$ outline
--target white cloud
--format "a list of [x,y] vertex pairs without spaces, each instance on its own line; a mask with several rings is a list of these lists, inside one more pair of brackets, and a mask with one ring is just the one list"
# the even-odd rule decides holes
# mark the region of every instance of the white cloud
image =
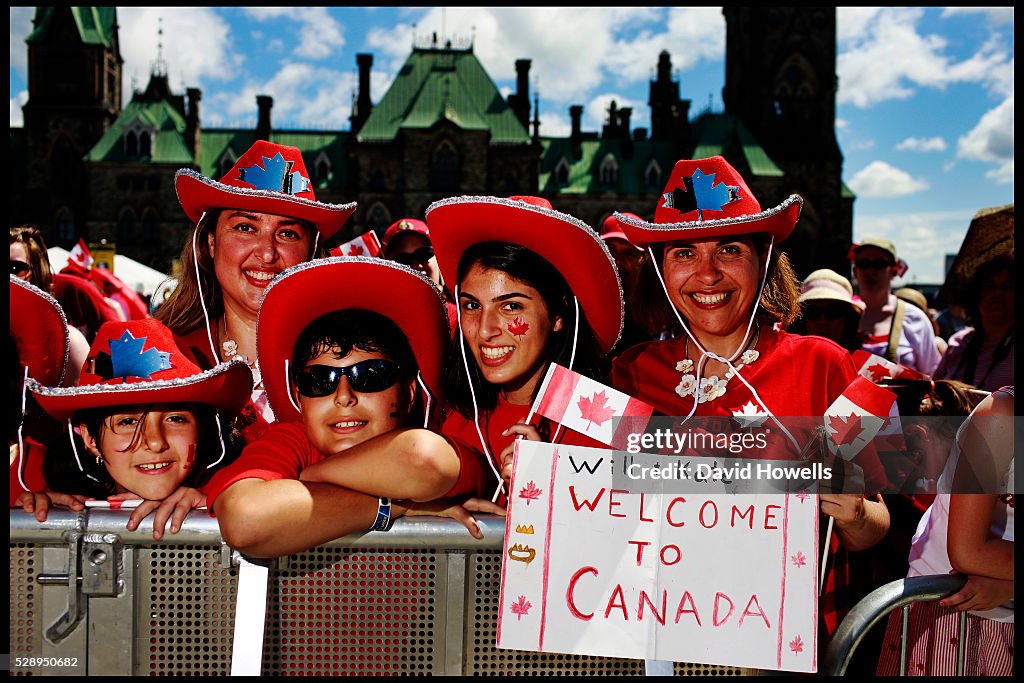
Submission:
[[941,137],[923,138],[910,137],[905,139],[896,145],[895,149],[901,151],[912,151],[925,152],[944,151],[946,148],[946,143]]
[[273,128],[332,129],[342,129],[348,127],[354,81],[353,74],[313,66],[306,62],[284,63],[270,79],[263,82],[248,81],[243,87],[240,93],[223,103],[229,119],[240,118],[244,127],[254,126],[257,118],[256,95],[268,95],[273,98],[271,120]]
[[10,68],[24,79],[27,72],[27,45],[24,40],[32,30],[32,21],[35,11],[35,7],[11,7],[9,28],[10,42]]
[[972,15],[983,15],[991,25],[999,25],[1012,24],[1014,20],[1014,9],[1011,5],[1007,7],[943,7],[942,18],[956,18],[957,16]]
[[928,189],[929,185],[924,179],[916,179],[904,171],[894,167],[883,161],[876,160],[854,175],[848,186],[857,194],[866,198],[896,197],[908,195]]
[[17,93],[15,97],[10,98],[10,127],[20,127],[24,125],[22,107],[28,99],[28,92],[24,90]]
[[340,52],[345,43],[342,27],[329,13],[327,7],[247,7],[245,11],[247,15],[259,21],[279,21],[287,18],[300,24],[297,44],[293,52],[294,56],[311,59],[323,59],[336,52]]
[[1004,162],[998,167],[986,172],[985,177],[997,184],[1008,184],[1012,185],[1014,181],[1014,160],[1011,159]]
[[995,161],[1012,160],[1014,156],[1014,99],[1012,95],[999,105],[985,113],[973,129],[958,140],[957,147],[957,157],[985,161]]

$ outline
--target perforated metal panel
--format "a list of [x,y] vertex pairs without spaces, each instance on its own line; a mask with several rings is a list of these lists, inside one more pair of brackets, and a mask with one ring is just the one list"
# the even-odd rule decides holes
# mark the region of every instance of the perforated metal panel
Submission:
[[438,636],[444,618],[442,553],[407,551],[368,551],[320,548],[288,558],[285,568],[271,572],[271,597],[268,609],[263,675],[361,674],[366,675],[420,675],[440,672],[443,639]]
[[[39,655],[41,626],[38,622],[37,587],[35,577],[42,565],[39,548],[26,544],[10,544],[10,605],[9,648],[8,653],[12,656],[30,657]],[[10,675],[29,675],[29,671],[23,669],[10,671]]]
[[[467,604],[472,604],[471,613],[467,615],[466,653],[464,675],[644,675],[644,661],[637,660],[499,649],[495,647],[496,637],[497,612],[500,590],[501,552],[478,552],[471,556]],[[675,675],[703,676],[750,675],[752,670],[738,667],[677,663],[673,666]]]

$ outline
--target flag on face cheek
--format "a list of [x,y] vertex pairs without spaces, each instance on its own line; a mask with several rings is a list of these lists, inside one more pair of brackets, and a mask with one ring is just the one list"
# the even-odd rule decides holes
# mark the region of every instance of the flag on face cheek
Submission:
[[375,232],[370,230],[357,237],[334,248],[329,251],[330,256],[362,256],[375,257],[379,255],[381,251],[381,244]]
[[[607,445],[613,445],[615,417],[650,418],[654,411],[652,406],[555,363],[551,363],[545,376],[534,404],[534,412]],[[630,425],[631,431],[636,431],[636,423]]]
[[896,379],[919,380],[927,380],[931,378],[927,375],[919,372],[901,364],[893,362],[883,357],[858,348],[852,354],[854,362],[858,369],[859,374],[877,383],[889,378]]

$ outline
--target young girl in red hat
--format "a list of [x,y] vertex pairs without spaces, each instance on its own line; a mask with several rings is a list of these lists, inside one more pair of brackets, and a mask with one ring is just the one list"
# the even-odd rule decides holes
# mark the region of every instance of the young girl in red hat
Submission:
[[457,197],[433,203],[425,213],[445,281],[454,284],[459,316],[458,343],[447,365],[446,391],[451,408],[442,430],[460,450],[478,455],[489,466],[497,481],[496,497],[511,474],[512,441],[518,436],[533,439],[561,439],[589,446],[603,446],[587,437],[564,430],[551,434],[545,421],[542,432],[530,423],[530,409],[550,363],[554,362],[600,382],[603,378],[603,358],[620,338],[623,322],[623,294],[612,256],[598,235],[584,222],[552,209],[548,201],[537,197]]
[[[177,532],[190,509],[206,506],[206,495],[198,488],[209,478],[210,469],[231,459],[235,453],[232,436],[221,425],[235,416],[249,398],[252,387],[251,373],[242,361],[231,361],[202,372],[178,347],[170,330],[153,319],[103,324],[94,341],[76,387],[49,387],[29,378],[26,383],[41,407],[53,418],[66,425],[75,468],[59,462],[52,450],[47,460],[47,492],[24,493],[17,503],[44,522],[51,501],[78,509],[101,496],[114,509],[125,505],[127,500],[142,499],[129,518],[128,529],[134,529],[154,509],[154,538],[159,539],[169,519],[171,532]],[[77,425],[84,453],[80,453],[74,429]]]

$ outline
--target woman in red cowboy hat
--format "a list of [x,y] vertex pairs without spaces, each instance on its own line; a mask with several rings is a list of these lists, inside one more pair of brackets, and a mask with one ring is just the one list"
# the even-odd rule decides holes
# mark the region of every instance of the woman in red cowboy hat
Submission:
[[[130,499],[143,499],[130,516],[128,528],[133,529],[154,509],[154,538],[160,539],[168,519],[175,534],[189,510],[206,505],[206,496],[197,488],[209,477],[210,469],[236,454],[231,434],[221,427],[221,417],[232,419],[249,399],[253,377],[243,362],[234,360],[203,371],[178,347],[173,334],[159,321],[152,319],[104,324],[98,332],[76,387],[49,387],[29,377],[26,384],[42,408],[52,417],[67,426],[75,470],[67,463],[58,463],[52,451],[47,462],[49,488],[62,493],[25,493],[18,503],[44,521],[50,502],[63,502],[70,496],[82,502],[98,496],[107,498],[111,507],[118,507]],[[88,457],[81,458],[72,427],[77,424]]]
[[[457,197],[432,203],[425,214],[445,282],[454,283],[459,315],[459,339],[447,366],[446,394],[453,408],[441,429],[459,448],[482,456],[500,483],[509,476],[513,440],[518,435],[538,440],[541,436],[529,423],[530,407],[551,361],[594,379],[603,380],[603,357],[618,342],[623,324],[623,294],[612,256],[598,235],[584,222],[554,210],[546,199],[534,197]],[[562,438],[593,446],[601,444],[567,431]]]
[[[820,418],[857,375],[850,353],[829,339],[788,334],[783,329],[799,312],[797,280],[786,256],[777,247],[794,229],[803,201],[793,194],[777,206],[764,211],[740,174],[722,157],[678,161],[656,208],[653,224],[616,213],[620,226],[630,241],[648,249],[646,292],[639,297],[650,330],[664,329],[673,319],[682,331],[679,337],[636,345],[613,360],[611,385],[654,406],[661,414],[673,416],[812,416]],[[881,497],[855,494],[821,494],[822,511],[835,518],[839,541],[851,551],[871,546],[887,532],[889,517]],[[870,494],[885,484],[884,470],[873,452],[859,459]],[[782,421],[776,423],[793,440]]]
[[206,491],[227,543],[250,555],[270,557],[295,553],[354,532],[368,530],[388,531],[393,519],[405,514],[447,514],[464,523],[477,538],[482,536],[468,510],[501,511],[486,501],[462,507],[422,504],[439,498],[477,494],[482,477],[481,462],[464,458],[442,436],[431,430],[441,398],[442,365],[450,338],[443,299],[428,277],[407,267],[378,258],[336,257],[315,260],[288,270],[269,286],[258,313],[258,349],[268,398],[279,421],[250,443],[236,462],[216,474]]
[[246,361],[253,370],[255,388],[252,406],[246,406],[240,426],[248,441],[274,419],[263,392],[256,351],[256,319],[261,297],[274,276],[287,268],[322,254],[322,243],[335,234],[354,211],[356,204],[334,205],[316,201],[313,188],[299,149],[258,139],[218,183],[188,168],[176,172],[175,184],[180,204],[196,227],[181,254],[182,273],[177,286],[155,313],[183,342],[203,368],[236,358]]

